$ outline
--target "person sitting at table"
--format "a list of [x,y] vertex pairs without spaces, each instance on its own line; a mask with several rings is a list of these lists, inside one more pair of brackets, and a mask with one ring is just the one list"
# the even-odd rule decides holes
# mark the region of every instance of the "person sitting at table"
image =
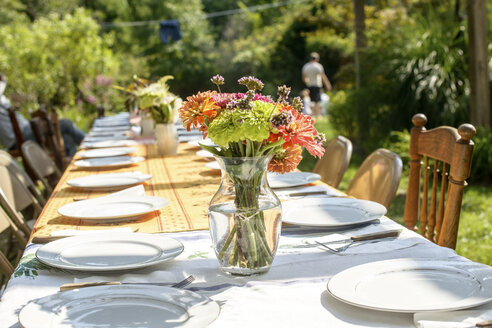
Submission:
[[[10,119],[9,112],[11,105],[10,101],[4,94],[7,84],[7,78],[4,74],[0,73],[0,142],[6,150],[11,150],[17,148],[16,139],[12,124]],[[85,133],[72,123],[74,122],[67,119],[60,119],[60,129],[63,139],[67,156],[72,156],[77,152],[77,147],[85,137]],[[27,119],[20,114],[16,112],[16,117],[23,136],[25,140],[35,140],[31,127]]]

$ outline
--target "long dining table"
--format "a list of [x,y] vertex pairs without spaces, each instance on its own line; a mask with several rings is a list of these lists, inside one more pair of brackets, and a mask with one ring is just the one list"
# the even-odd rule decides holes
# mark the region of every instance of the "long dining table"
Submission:
[[[144,268],[117,272],[91,272],[62,270],[39,263],[34,254],[42,245],[30,241],[0,300],[0,327],[21,327],[18,318],[19,311],[32,300],[57,293],[61,284],[92,281],[148,282],[163,281],[179,281],[191,274],[196,279],[187,289],[210,298],[220,305],[220,313],[209,327],[415,327],[413,314],[367,309],[338,300],[327,291],[327,282],[337,273],[358,265],[398,259],[406,260],[454,263],[458,266],[474,265],[481,269],[490,270],[488,266],[470,261],[450,249],[438,246],[383,215],[375,224],[339,230],[283,225],[278,249],[273,264],[267,273],[249,276],[234,276],[222,272],[213,249],[208,229],[208,203],[220,184],[220,173],[206,167],[204,159],[196,155],[197,148],[185,143],[179,144],[177,155],[159,156],[154,142],[138,142],[136,155],[145,157],[144,161],[131,166],[107,170],[78,168],[71,163],[64,173],[34,227],[31,237],[49,236],[55,232],[66,231],[76,234],[81,231],[109,230],[124,228],[141,233],[150,233],[171,237],[184,244],[184,251],[173,260]],[[114,222],[90,222],[61,216],[57,210],[77,198],[96,198],[110,193],[110,191],[87,191],[67,186],[68,180],[89,175],[136,171],[151,174],[152,179],[143,184],[146,195],[160,196],[169,200],[168,206],[135,220]],[[308,247],[325,238],[345,238],[353,235],[401,228],[401,235],[395,240],[358,246],[339,254],[327,251],[321,247]],[[492,310],[491,302],[472,309],[487,312]],[[50,327],[40,322],[39,328]]]

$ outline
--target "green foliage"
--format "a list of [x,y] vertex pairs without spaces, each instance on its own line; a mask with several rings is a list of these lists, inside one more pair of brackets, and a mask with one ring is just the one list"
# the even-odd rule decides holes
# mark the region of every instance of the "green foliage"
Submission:
[[94,78],[99,74],[113,74],[118,66],[109,47],[111,43],[110,35],[103,37],[99,36],[100,27],[85,10],[79,9],[74,14],[61,17],[52,13],[49,17],[37,19],[32,25],[16,23],[0,27],[0,42],[3,46],[0,50],[0,70],[9,76],[9,86],[6,92],[19,105],[36,107],[40,104],[49,104],[62,107],[74,105],[78,94],[79,84],[88,79]]
[[488,183],[492,182],[492,165],[491,167],[492,159],[492,130],[478,127],[476,136],[472,139],[475,144],[473,155],[472,163],[471,174],[470,180],[474,183]]
[[354,142],[367,151],[381,145],[381,140],[386,139],[391,131],[400,131],[411,126],[410,119],[416,112],[424,113],[428,118],[429,126],[436,126],[444,124],[457,125],[468,119],[467,97],[468,89],[464,34],[464,23],[453,19],[451,10],[412,12],[408,15],[404,9],[399,7],[376,11],[368,11],[367,26],[368,47],[362,54],[362,87],[358,90],[345,88],[342,95],[335,94],[332,98],[334,103],[329,112],[331,118],[338,124],[333,124],[339,133],[351,136]]

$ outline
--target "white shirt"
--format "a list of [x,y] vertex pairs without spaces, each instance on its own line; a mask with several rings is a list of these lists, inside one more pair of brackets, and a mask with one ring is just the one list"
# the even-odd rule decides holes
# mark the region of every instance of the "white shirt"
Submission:
[[310,87],[321,87],[323,86],[322,79],[322,74],[324,74],[324,70],[323,66],[319,63],[314,61],[310,61],[303,66],[302,70],[302,74],[307,77],[307,86]]

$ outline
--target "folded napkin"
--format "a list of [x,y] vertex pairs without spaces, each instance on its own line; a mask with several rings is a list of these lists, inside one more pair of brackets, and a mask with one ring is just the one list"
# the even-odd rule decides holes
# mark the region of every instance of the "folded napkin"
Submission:
[[105,196],[99,198],[111,197],[126,196],[145,196],[145,191],[144,186],[140,184],[140,185],[135,186],[124,189],[110,194]]
[[490,320],[492,320],[492,309],[484,309],[482,310],[467,310],[447,312],[434,312],[414,313],[414,322],[417,328],[469,328],[474,327],[479,322]]

